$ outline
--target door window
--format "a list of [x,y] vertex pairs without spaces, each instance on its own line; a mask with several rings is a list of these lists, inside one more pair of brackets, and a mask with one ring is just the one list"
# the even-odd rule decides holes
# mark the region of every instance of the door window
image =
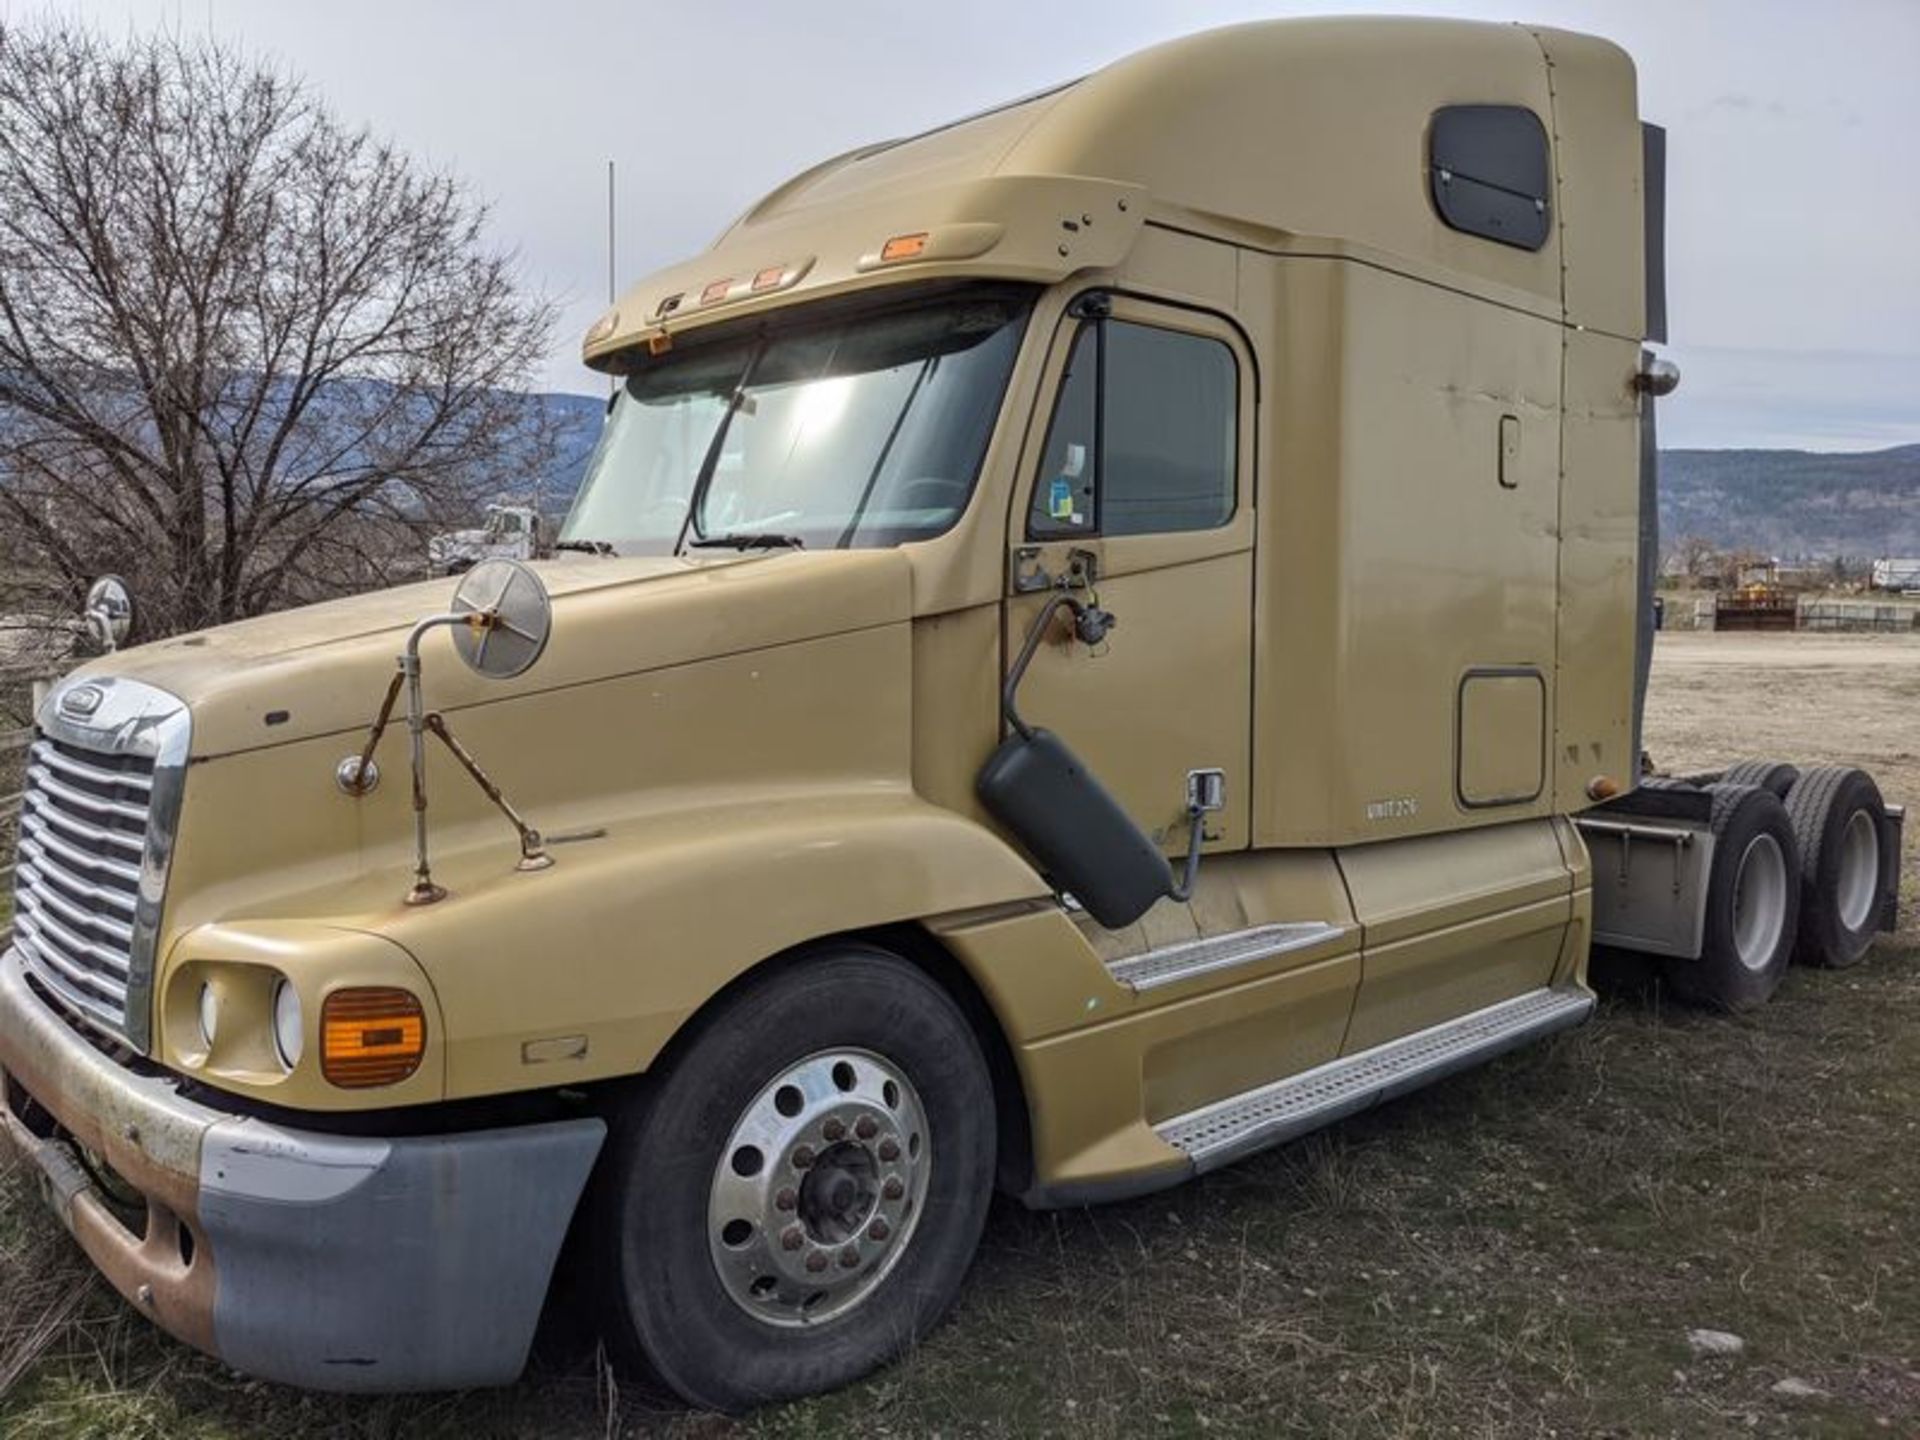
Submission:
[[1110,536],[1210,529],[1226,524],[1235,512],[1238,386],[1237,365],[1231,348],[1216,338],[1102,318],[1085,323],[1076,334],[1049,431],[1029,513],[1028,535],[1035,539],[1094,534]]

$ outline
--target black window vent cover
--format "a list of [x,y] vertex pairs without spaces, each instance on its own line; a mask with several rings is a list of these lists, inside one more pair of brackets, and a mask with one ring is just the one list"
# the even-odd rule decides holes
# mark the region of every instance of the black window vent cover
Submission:
[[1549,145],[1545,129],[1533,111],[1514,105],[1459,105],[1435,110],[1430,127],[1430,186],[1436,209],[1445,223],[1456,230],[1520,248],[1537,251],[1545,244],[1551,230]]

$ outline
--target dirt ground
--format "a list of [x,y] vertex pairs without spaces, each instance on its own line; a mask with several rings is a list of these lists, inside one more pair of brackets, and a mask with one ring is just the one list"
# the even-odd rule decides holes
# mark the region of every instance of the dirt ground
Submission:
[[1920,909],[1920,631],[1910,635],[1766,634],[1679,632],[1659,636],[1646,716],[1644,743],[1661,769],[1683,774],[1747,758],[1858,764],[1873,773],[1887,801],[1912,806],[1904,851],[1904,895],[1915,896],[1901,931],[1907,938],[1920,939],[1914,916]]
[[[0,1178],[0,1433],[10,1437],[217,1437],[768,1436],[1920,1436],[1920,930],[1911,904],[1900,934],[1846,973],[1793,971],[1770,1006],[1736,1020],[1675,1007],[1657,986],[1608,993],[1594,1021],[1564,1036],[1156,1198],[1093,1210],[1038,1214],[998,1204],[956,1315],[896,1366],[839,1394],[732,1422],[686,1412],[585,1356],[541,1367],[512,1389],[468,1395],[359,1399],[303,1395],[244,1379],[158,1335],[93,1277],[19,1176]],[[1920,639],[1669,634],[1659,644],[1646,729],[1655,757],[1683,770],[1749,757],[1857,761],[1876,771],[1890,799],[1920,803]],[[1687,1333],[1701,1328],[1739,1336],[1738,1354],[1697,1354]],[[1909,833],[1905,892],[1920,901],[1920,839]]]

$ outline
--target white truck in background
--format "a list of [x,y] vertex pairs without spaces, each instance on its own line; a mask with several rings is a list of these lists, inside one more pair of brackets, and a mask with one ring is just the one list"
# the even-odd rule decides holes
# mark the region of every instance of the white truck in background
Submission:
[[534,505],[516,503],[494,503],[486,506],[483,526],[432,536],[428,549],[429,571],[434,575],[461,574],[484,559],[501,558],[524,561],[548,557],[552,552],[552,528]]
[[1907,593],[1920,592],[1920,557],[1876,559],[1872,564],[1871,589]]

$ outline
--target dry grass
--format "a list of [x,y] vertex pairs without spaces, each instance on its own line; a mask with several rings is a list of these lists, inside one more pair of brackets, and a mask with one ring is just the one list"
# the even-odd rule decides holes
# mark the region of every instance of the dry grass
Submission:
[[[103,1290],[17,1178],[0,1183],[0,1374],[25,1373],[0,1403],[0,1431],[12,1436],[317,1434],[374,1437],[817,1435],[1233,1434],[1351,1435],[1920,1435],[1920,937],[1912,922],[1851,973],[1794,973],[1769,1009],[1732,1021],[1669,1007],[1657,988],[1614,995],[1586,1028],[1170,1194],[1106,1209],[1039,1216],[1002,1204],[956,1316],[897,1367],[847,1392],[733,1423],[680,1411],[585,1358],[499,1393],[387,1400],[316,1398],[241,1379],[158,1336]],[[1712,761],[1759,749],[1814,758],[1857,754],[1877,769],[1893,798],[1920,798],[1919,732],[1920,653],[1868,647],[1830,671],[1832,651],[1756,650],[1764,669],[1704,636],[1664,643],[1649,731],[1655,748]],[[1732,1330],[1748,1342],[1737,1359],[1696,1359],[1684,1339],[1692,1326]],[[1779,729],[1787,695],[1822,698],[1791,735]],[[1792,1399],[1771,1388],[1791,1376],[1821,1393]],[[1885,704],[1907,705],[1908,727],[1883,726]]]

